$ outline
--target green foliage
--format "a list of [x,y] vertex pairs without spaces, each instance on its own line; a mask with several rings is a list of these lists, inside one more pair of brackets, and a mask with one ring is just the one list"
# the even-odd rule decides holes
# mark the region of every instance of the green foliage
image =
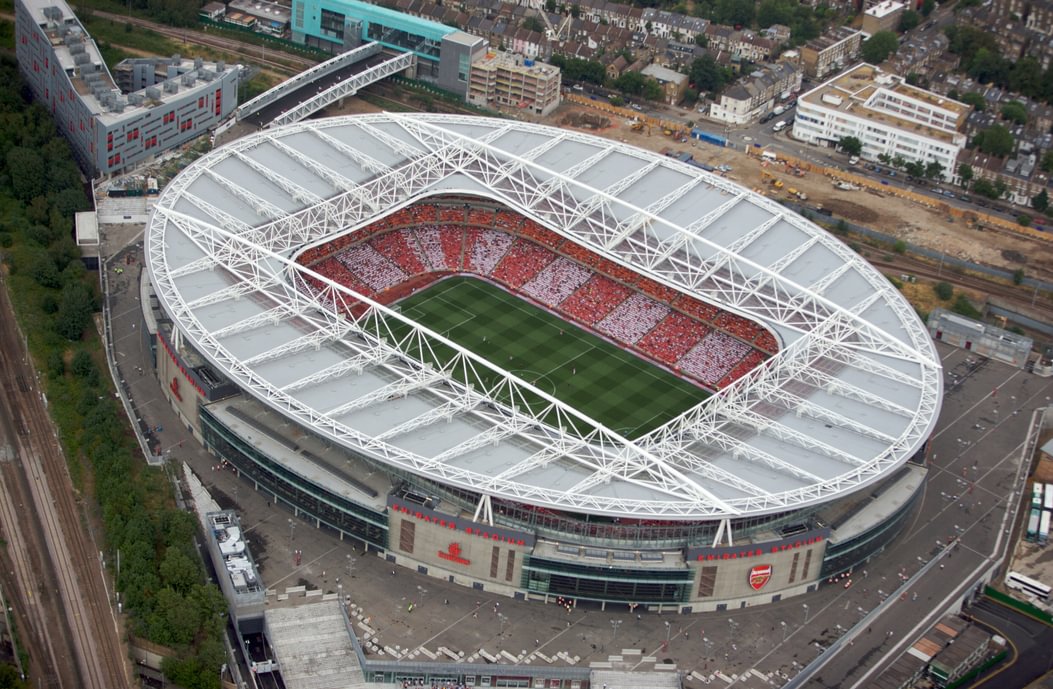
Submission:
[[892,248],[895,253],[901,255],[905,253],[907,249],[907,245],[905,241],[901,240],[896,240],[893,244]]
[[862,151],[862,144],[861,140],[854,136],[843,136],[838,142],[838,147],[845,153],[851,156],[859,156]]
[[909,175],[916,178],[925,176],[925,170],[926,166],[923,162],[915,160],[910,160],[904,166],[904,171]]
[[951,307],[951,311],[968,318],[979,319],[983,314],[976,308],[965,294],[959,293],[955,301]]
[[946,282],[942,281],[934,284],[934,292],[941,301],[947,301],[951,299],[954,293],[953,286]]
[[648,100],[662,100],[663,90],[656,80],[645,76],[639,72],[627,71],[614,81],[613,86],[617,89],[628,95],[642,97]]
[[942,180],[944,176],[944,168],[942,164],[935,160],[931,160],[925,167],[924,176],[929,179],[936,180]]
[[974,178],[974,172],[972,167],[965,163],[961,163],[958,168],[958,172],[963,188],[969,188],[969,182]]
[[1003,179],[999,178],[993,183],[986,179],[978,179],[973,182],[972,187],[973,192],[990,199],[999,199],[1005,194],[1007,187]]
[[928,17],[936,7],[936,3],[935,0],[923,0],[921,8],[921,13],[924,17]]
[[1019,124],[1025,124],[1028,118],[1026,107],[1019,101],[1013,100],[1003,103],[1001,110],[1001,114],[1003,119]]
[[1012,280],[1014,285],[1020,285],[1023,283],[1025,276],[1025,271],[1021,268],[1017,268],[1013,273]]
[[1049,173],[1053,173],[1053,150],[1047,150],[1043,155],[1040,164],[1041,169],[1045,172]]
[[906,75],[906,83],[913,86],[925,87],[926,83],[926,79],[920,74],[912,71]]
[[1045,213],[1049,208],[1049,197],[1046,190],[1042,189],[1038,194],[1031,198],[1031,206],[1036,210]]
[[870,64],[879,65],[898,49],[898,38],[894,32],[888,31],[879,31],[863,42],[861,49],[861,54],[865,62]]
[[917,11],[907,9],[900,15],[900,21],[898,27],[898,31],[902,33],[909,31],[917,27],[921,20],[921,16]]
[[749,26],[753,24],[755,5],[754,0],[717,0],[714,10],[713,18],[717,23],[735,26]]
[[1022,226],[1026,227],[1030,226],[1031,222],[1031,217],[1025,214],[1017,215],[1017,223]]
[[24,682],[20,677],[16,668],[12,665],[0,664],[0,689],[27,689],[29,685]]
[[977,146],[981,151],[990,155],[1002,157],[1007,155],[1012,152],[1015,144],[1013,137],[1007,128],[1002,125],[996,124],[977,133],[973,140],[973,145]]
[[[220,641],[225,609],[217,588],[206,585],[190,539],[194,529],[191,517],[173,507],[169,484],[162,473],[146,468],[119,404],[95,360],[102,360],[101,348],[90,322],[98,301],[94,287],[97,277],[87,274],[69,234],[72,213],[88,205],[81,191],[80,176],[65,141],[55,135],[54,123],[46,111],[21,99],[25,91],[12,56],[0,54],[0,79],[9,86],[0,90],[0,213],[8,289],[38,368],[44,375],[47,396],[75,485],[86,486],[85,471],[92,471],[90,486],[104,524],[105,548],[111,552],[120,548],[122,567],[117,587],[122,593],[130,632],[160,643],[172,643],[178,655],[174,662],[181,686],[198,689],[218,689],[218,670],[223,661]],[[0,686],[7,686],[0,668]]]
[[562,69],[564,81],[583,81],[599,85],[604,85],[606,78],[606,71],[602,63],[574,57],[568,58],[561,55],[553,55],[551,63]]
[[978,112],[983,112],[986,108],[986,101],[982,94],[975,92],[967,92],[961,96],[960,101],[968,105],[970,105]]
[[729,74],[715,60],[712,56],[707,53],[692,62],[689,72],[689,78],[699,92],[709,92],[715,94],[719,92],[729,80]]
[[541,33],[545,33],[546,28],[542,19],[535,15],[525,17],[521,23],[521,27],[530,31]]

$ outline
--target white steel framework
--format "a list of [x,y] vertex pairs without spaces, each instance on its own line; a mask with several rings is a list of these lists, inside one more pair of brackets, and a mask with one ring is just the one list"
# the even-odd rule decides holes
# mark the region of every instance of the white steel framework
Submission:
[[[761,196],[682,163],[595,137],[533,125],[466,116],[378,114],[299,123],[265,131],[215,150],[186,169],[164,190],[147,231],[148,270],[161,303],[189,343],[248,393],[307,427],[379,462],[478,493],[482,506],[493,497],[581,512],[672,519],[736,519],[823,503],[890,474],[925,443],[939,413],[942,375],[933,345],[910,305],[876,270],[818,227]],[[449,193],[497,201],[599,254],[675,289],[761,323],[782,342],[779,354],[693,409],[641,438],[631,440],[486,360],[390,309],[297,263],[295,256],[419,200]],[[383,429],[365,431],[361,415],[390,418]],[[365,305],[358,317],[344,316],[353,303]]]

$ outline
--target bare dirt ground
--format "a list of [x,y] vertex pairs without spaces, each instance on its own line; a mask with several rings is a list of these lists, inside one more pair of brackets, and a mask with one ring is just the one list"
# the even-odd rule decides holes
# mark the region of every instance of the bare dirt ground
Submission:
[[[763,167],[758,157],[750,157],[740,150],[717,147],[693,140],[683,143],[663,134],[659,129],[632,131],[629,121],[587,107],[565,103],[550,116],[535,120],[543,124],[595,134],[657,152],[689,152],[700,162],[715,166],[726,164],[733,168],[725,176],[744,186],[774,198],[788,198],[786,190],[792,188],[807,194],[809,205],[820,204],[839,217],[877,230],[916,245],[923,246],[958,258],[1013,271],[1021,267],[1029,275],[1053,281],[1053,242],[1043,242],[1006,233],[981,230],[950,218],[933,208],[927,208],[901,198],[863,191],[837,191],[829,178],[812,172],[798,178],[778,164]],[[361,99],[350,99],[335,114],[377,112],[383,109]],[[762,169],[784,181],[783,191],[774,190],[762,176]]]

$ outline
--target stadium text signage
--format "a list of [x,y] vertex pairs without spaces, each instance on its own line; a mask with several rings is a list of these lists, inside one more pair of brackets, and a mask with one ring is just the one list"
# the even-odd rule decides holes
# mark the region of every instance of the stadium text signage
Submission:
[[748,574],[748,581],[752,589],[759,591],[770,581],[772,574],[772,565],[767,564],[763,565],[757,565],[751,568]]
[[534,539],[532,535],[521,533],[495,526],[483,525],[465,520],[461,520],[434,511],[414,503],[404,503],[397,499],[389,498],[388,506],[392,511],[407,515],[419,521],[431,524],[486,540],[495,541],[517,546],[530,547],[534,546]]
[[751,544],[743,546],[694,548],[688,549],[687,554],[687,560],[704,561],[712,561],[735,560],[766,556],[789,550],[799,549],[821,543],[829,537],[829,529],[821,529],[804,533],[793,537],[765,543]]
[[[208,398],[202,386],[195,380],[190,371],[187,370],[180,359],[173,351],[167,339],[159,331],[158,339],[174,364],[200,396]],[[173,392],[176,394],[177,386],[173,385]],[[182,401],[181,395],[177,398]]]

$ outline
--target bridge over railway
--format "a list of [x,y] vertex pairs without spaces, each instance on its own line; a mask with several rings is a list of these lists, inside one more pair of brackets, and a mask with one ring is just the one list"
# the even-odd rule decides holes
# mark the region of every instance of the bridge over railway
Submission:
[[387,77],[414,67],[416,58],[413,53],[392,54],[384,51],[379,43],[373,42],[336,56],[287,80],[238,107],[235,114],[238,121],[250,123],[262,128],[297,122],[325,107],[348,96],[355,95],[360,89]]

